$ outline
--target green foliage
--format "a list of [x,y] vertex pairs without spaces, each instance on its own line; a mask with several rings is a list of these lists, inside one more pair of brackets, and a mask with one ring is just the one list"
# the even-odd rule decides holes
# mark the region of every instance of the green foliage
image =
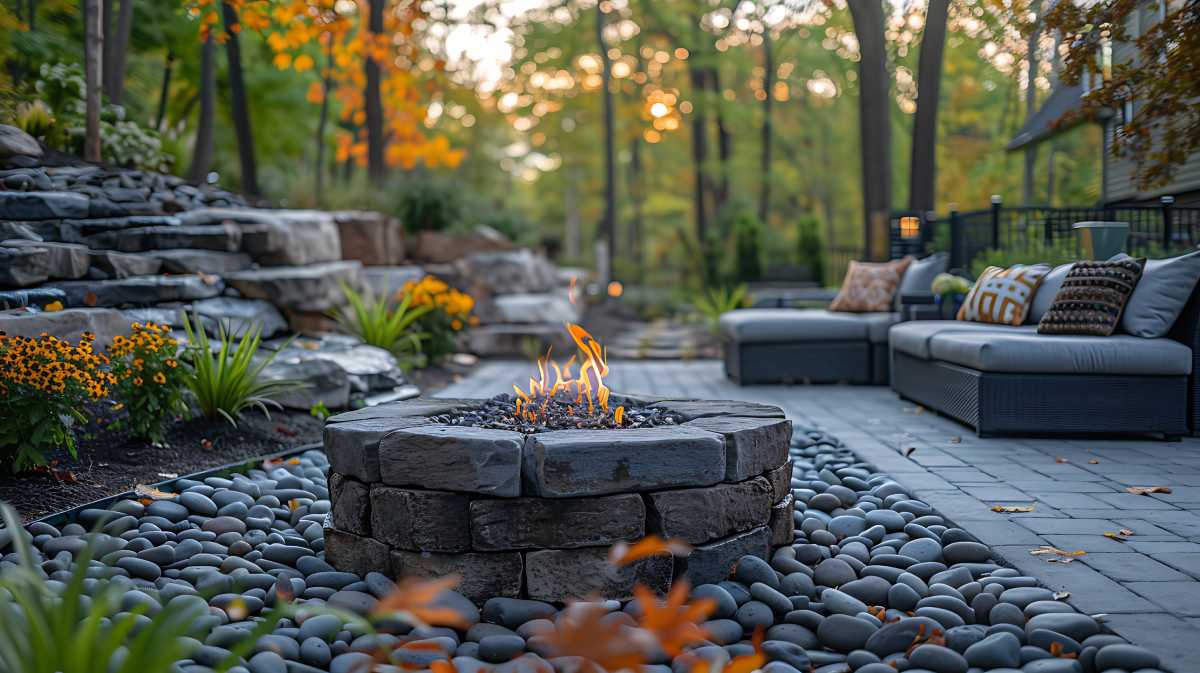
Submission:
[[816,217],[810,214],[801,215],[797,222],[798,240],[797,245],[798,263],[807,267],[812,278],[822,284],[825,276],[825,252],[819,232],[820,222]]
[[722,314],[744,307],[747,300],[747,288],[744,284],[731,287],[721,287],[705,289],[695,294],[692,299],[692,303],[696,310],[700,312],[712,333],[716,334],[719,327],[719,320]]
[[56,121],[50,108],[41,100],[29,102],[23,102],[18,106],[14,124],[23,131],[36,138],[45,138],[53,131]]
[[204,416],[212,421],[222,417],[236,427],[236,420],[245,409],[256,408],[269,417],[268,406],[282,408],[272,397],[304,385],[298,381],[288,380],[260,381],[261,372],[275,359],[278,350],[256,359],[261,343],[261,326],[257,324],[247,327],[238,339],[227,333],[222,325],[219,329],[218,344],[216,350],[195,315],[190,319],[184,314],[183,325],[188,341],[185,356],[190,366],[185,379],[195,405]]
[[174,418],[187,412],[188,406],[185,399],[187,371],[178,364],[178,342],[169,336],[169,326],[150,323],[133,323],[130,337],[117,336],[107,350],[112,373],[116,380],[113,390],[119,407],[125,409],[127,415],[114,423],[114,428],[128,427],[134,437],[153,442],[163,442],[167,423]]
[[989,266],[996,266],[1004,268],[1017,264],[1032,264],[1043,263],[1054,266],[1079,260],[1075,239],[1060,239],[1048,245],[1041,238],[1032,237],[1024,245],[1007,248],[993,248],[980,252],[972,259],[970,267],[973,275],[977,277]]
[[763,272],[762,265],[762,249],[763,225],[754,214],[746,210],[742,210],[733,219],[733,233],[735,241],[735,278],[738,282],[745,283],[761,280]]
[[701,256],[702,283],[705,288],[715,288],[724,284],[725,276],[722,262],[726,257],[723,243],[719,235],[715,232],[710,231],[702,243]]
[[319,401],[311,405],[309,412],[311,416],[320,420],[326,420],[332,413],[323,401]]
[[0,502],[0,516],[11,535],[19,563],[0,572],[0,658],[0,669],[8,673],[93,673],[101,669],[110,673],[169,673],[189,651],[186,639],[207,614],[205,602],[172,601],[152,612],[144,603],[123,611],[122,598],[129,587],[122,584],[88,578],[94,551],[91,543],[77,555],[69,578],[65,582],[47,582],[15,511]]
[[18,471],[45,464],[46,452],[65,448],[75,457],[75,426],[86,422],[85,404],[103,399],[113,379],[111,374],[102,370],[106,360],[92,351],[93,335],[85,333],[77,346],[48,335],[39,338],[13,337],[0,334],[0,419],[0,459],[5,467]]
[[428,338],[428,334],[420,331],[417,321],[435,309],[434,304],[414,305],[412,294],[400,292],[398,300],[391,292],[375,297],[369,291],[362,293],[343,283],[342,290],[349,306],[336,309],[331,314],[343,332],[352,335],[364,343],[382,348],[394,354],[403,366],[413,363],[422,351],[422,338]]
[[424,177],[411,179],[401,189],[395,210],[407,232],[414,233],[424,231],[444,231],[457,226],[462,222],[461,191],[449,181]]
[[971,281],[960,276],[948,273],[941,273],[936,276],[931,284],[930,290],[934,294],[944,298],[965,295],[970,289],[972,284]]

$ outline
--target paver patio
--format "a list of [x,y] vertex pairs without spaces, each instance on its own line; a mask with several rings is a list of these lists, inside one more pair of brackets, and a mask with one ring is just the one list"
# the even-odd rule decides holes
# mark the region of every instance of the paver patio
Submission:
[[[782,407],[794,421],[833,433],[855,451],[1001,554],[1020,572],[1034,576],[1052,589],[1070,592],[1069,602],[1085,614],[1105,613],[1108,625],[1118,634],[1161,655],[1165,665],[1177,671],[1195,670],[1195,648],[1200,628],[1200,438],[1171,443],[1139,439],[977,438],[969,428],[905,402],[884,386],[738,386],[725,379],[719,361],[704,361],[612,362],[606,382],[618,392],[763,402]],[[448,397],[484,397],[511,391],[511,384],[529,376],[528,362],[492,362],[439,394]],[[1056,563],[1028,552],[1042,545],[1087,552],[1070,563]],[[1125,492],[1127,486],[1170,486],[1171,494],[1136,495]],[[995,505],[1033,505],[1033,512],[1005,514],[990,510]],[[1125,543],[1103,536],[1124,529],[1135,532]]]

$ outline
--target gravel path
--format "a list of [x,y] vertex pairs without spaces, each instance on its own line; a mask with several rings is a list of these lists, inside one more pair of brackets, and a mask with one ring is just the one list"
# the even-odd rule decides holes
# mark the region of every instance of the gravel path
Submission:
[[[885,475],[872,470],[830,436],[797,430],[793,443],[796,544],[777,549],[769,563],[751,556],[740,559],[728,581],[694,588],[694,594],[714,598],[717,608],[707,626],[710,642],[672,660],[656,647],[646,647],[647,673],[688,673],[697,659],[719,664],[754,650],[749,638],[762,628],[768,673],[895,673],[966,673],[975,671],[1041,673],[1152,673],[1160,669],[1157,655],[1106,633],[1097,619],[1078,613],[1033,579],[994,562],[992,552]],[[120,500],[108,510],[84,510],[76,522],[58,529],[38,522],[28,527],[48,579],[65,580],[90,526],[104,524],[90,575],[127,586],[125,606],[154,602],[207,600],[210,614],[195,623],[193,653],[176,668],[189,673],[208,672],[273,600],[278,578],[290,580],[297,600],[365,613],[394,586],[385,576],[339,573],[322,560],[322,525],[329,508],[325,455],[313,450],[296,460],[232,477],[180,483],[181,496],[149,503]],[[479,609],[450,591],[438,600],[474,624],[468,630],[392,628],[382,635],[357,633],[329,614],[281,621],[273,634],[260,639],[251,657],[234,670],[240,673],[293,673],[358,670],[381,645],[392,650],[387,671],[424,670],[436,659],[451,659],[458,673],[549,671],[577,673],[578,660],[553,656],[545,632],[563,615],[554,605],[495,597]],[[639,639],[636,604],[606,603],[630,640]],[[6,531],[0,530],[1,569],[16,562]],[[240,594],[247,613],[224,611]],[[422,640],[421,647],[396,646]]]

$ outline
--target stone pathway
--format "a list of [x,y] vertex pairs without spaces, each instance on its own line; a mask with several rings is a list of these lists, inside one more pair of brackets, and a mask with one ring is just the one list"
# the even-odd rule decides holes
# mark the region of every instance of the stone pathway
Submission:
[[[619,392],[764,402],[782,407],[796,422],[835,434],[854,450],[985,543],[992,545],[1017,569],[1071,595],[1068,602],[1087,614],[1103,613],[1111,630],[1162,655],[1165,665],[1177,671],[1194,670],[1200,634],[1200,440],[1189,438],[1177,443],[1132,439],[977,438],[969,428],[901,400],[886,387],[846,386],[738,386],[725,379],[718,361],[611,363],[610,386]],[[511,390],[511,383],[529,378],[530,366],[522,361],[488,363],[467,379],[439,394],[450,397],[484,397]],[[1044,545],[1087,552],[1068,564],[1047,561],[1050,555],[1030,555],[1030,551]],[[1170,486],[1171,494],[1136,495],[1125,492],[1127,486]],[[1033,506],[1033,512],[1004,514],[990,511],[995,504]],[[1134,531],[1124,543],[1104,536],[1124,529]]]

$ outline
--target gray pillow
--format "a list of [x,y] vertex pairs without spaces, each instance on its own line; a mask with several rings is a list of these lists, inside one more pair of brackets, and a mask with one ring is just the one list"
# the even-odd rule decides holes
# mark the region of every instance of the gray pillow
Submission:
[[1172,258],[1147,261],[1141,279],[1135,288],[1126,306],[1120,323],[1123,330],[1132,335],[1147,338],[1157,338],[1166,336],[1184,308],[1200,277],[1200,250],[1188,254]]
[[915,294],[930,293],[933,280],[937,275],[946,271],[949,263],[949,255],[945,252],[937,252],[920,259],[914,260],[905,272],[897,289],[895,304],[899,308],[901,297],[907,294]]
[[1025,324],[1038,324],[1045,313],[1051,306],[1069,271],[1073,267],[1073,263],[1068,263],[1056,267],[1044,277],[1035,294],[1025,319]]

